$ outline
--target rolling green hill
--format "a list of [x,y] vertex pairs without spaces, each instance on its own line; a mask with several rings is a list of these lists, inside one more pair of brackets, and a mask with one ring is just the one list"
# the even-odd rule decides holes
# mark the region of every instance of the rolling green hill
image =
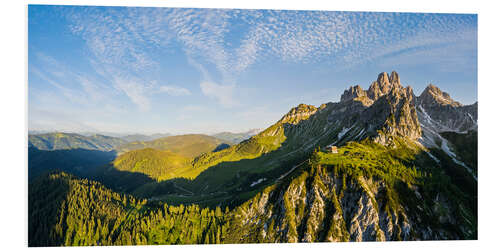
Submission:
[[193,134],[189,135],[172,136],[147,142],[141,141],[129,143],[117,148],[122,153],[111,164],[116,170],[144,174],[158,182],[168,179],[183,177],[187,178],[192,177],[192,159],[200,154],[222,150],[229,146],[223,141],[211,136]]
[[217,138],[205,135],[199,134],[188,134],[186,135],[171,136],[150,141],[140,141],[124,144],[118,147],[117,150],[119,153],[123,153],[129,151],[140,149],[149,148],[165,151],[167,150],[173,153],[179,154],[179,155],[190,158],[195,157],[203,153],[210,152],[217,148],[221,144],[226,142]]
[[162,151],[150,148],[146,148],[144,149],[134,150],[118,156],[112,163],[116,170],[142,173],[158,181],[179,176],[185,168],[190,163],[190,159],[168,151]]

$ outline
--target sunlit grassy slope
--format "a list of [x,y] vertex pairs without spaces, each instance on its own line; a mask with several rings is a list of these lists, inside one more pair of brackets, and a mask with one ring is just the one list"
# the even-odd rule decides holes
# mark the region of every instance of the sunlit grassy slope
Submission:
[[204,153],[210,152],[217,148],[217,146],[221,144],[226,142],[211,136],[204,135],[198,134],[189,134],[187,135],[171,136],[151,141],[140,141],[128,143],[118,147],[117,150],[120,154],[121,153],[134,150],[147,148],[151,148],[164,151],[166,150],[184,157],[192,158]]
[[189,168],[190,163],[190,159],[186,157],[167,151],[163,151],[146,147],[145,149],[134,150],[119,156],[113,161],[113,166],[120,171],[124,171],[142,173],[154,179],[159,181],[170,178],[176,177],[183,172],[185,168]]
[[[153,197],[181,202],[185,200],[187,202],[195,200],[199,202],[210,200],[215,204],[222,199],[227,200],[235,196],[244,196],[251,197],[260,187],[272,182],[309,156],[315,147],[328,145],[335,141],[339,140],[338,134],[345,127],[340,123],[329,123],[327,117],[330,111],[334,106],[324,105],[319,113],[315,107],[304,105],[300,105],[292,110],[276,123],[260,133],[238,144],[217,152],[208,152],[194,158],[190,164],[180,166],[168,176],[153,176],[157,181],[149,183],[134,190],[134,194],[143,197]],[[358,135],[361,130],[357,127],[350,130],[351,136]],[[200,197],[187,196],[185,194],[196,194]],[[132,165],[121,169],[133,169]],[[176,188],[172,189],[172,181]],[[159,184],[158,180],[165,180]]]

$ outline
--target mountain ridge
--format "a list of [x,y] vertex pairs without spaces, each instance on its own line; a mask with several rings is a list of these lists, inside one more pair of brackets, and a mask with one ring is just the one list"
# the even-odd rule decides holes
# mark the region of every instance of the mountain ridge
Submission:
[[[213,234],[203,241],[200,237],[170,240],[169,229],[136,227],[131,223],[106,242],[110,245],[149,243],[153,242],[157,244],[219,242],[223,243],[414,240],[477,239],[477,163],[473,163],[477,156],[477,105],[460,105],[434,85],[419,96],[415,95],[411,86],[404,87],[396,71],[389,74],[382,72],[366,91],[358,85],[346,90],[339,101],[322,104],[318,107],[302,104],[292,108],[274,124],[246,140],[216,152],[205,152],[194,158],[189,167],[189,173],[180,178],[173,176],[168,180],[147,183],[132,191],[136,195],[146,200],[146,211],[159,214],[150,218],[161,218],[167,204],[171,206],[195,204],[208,207],[211,212],[226,206],[230,208],[214,225]],[[67,240],[75,245],[82,244],[70,231]],[[338,153],[324,152],[325,146],[337,146]],[[130,208],[137,218],[141,218],[141,208]],[[130,171],[136,166],[135,162],[122,170]],[[66,232],[54,226],[55,232]],[[158,161],[164,159],[160,151]],[[97,203],[105,201],[94,198]],[[57,244],[65,243],[54,239]]]
[[214,134],[210,135],[224,141],[230,142],[232,144],[237,144],[257,134],[262,130],[260,129],[250,129],[250,130],[243,132],[238,133],[228,132],[222,132]]
[[[221,182],[232,183],[234,191],[248,189],[244,183],[261,183],[257,187],[271,183],[291,169],[286,170],[286,164],[294,166],[299,163],[317,147],[323,148],[328,145],[334,145],[340,147],[351,141],[362,141],[366,139],[372,140],[384,146],[395,147],[401,138],[417,145],[428,155],[437,159],[434,152],[429,148],[435,148],[458,164],[463,170],[470,169],[471,177],[475,177],[473,168],[467,165],[454,151],[462,151],[461,145],[457,145],[445,139],[437,130],[426,127],[421,123],[422,115],[416,105],[418,101],[410,86],[403,87],[398,74],[394,72],[390,77],[387,73],[378,75],[379,82],[374,82],[375,85],[387,85],[394,86],[390,89],[381,89],[387,93],[373,100],[365,96],[350,99],[344,98],[344,101],[323,104],[319,107],[303,104],[294,107],[275,123],[249,139],[218,152],[205,153],[194,159],[189,175],[191,180],[184,182],[173,181],[194,193],[201,192],[201,186],[207,192],[216,192],[217,181]],[[246,177],[238,173],[249,171]],[[271,179],[267,173],[275,173]],[[255,176],[258,172],[262,177]],[[214,174],[219,177],[213,179]]]
[[221,144],[226,143],[226,141],[210,136],[203,134],[186,134],[182,135],[170,136],[157,139],[150,141],[136,141],[121,145],[116,148],[119,154],[129,151],[138,149],[151,148],[164,151],[168,150],[174,153],[177,153],[185,157],[193,158],[199,155],[206,152],[210,152],[214,150]]
[[53,132],[53,133],[36,134],[32,134],[28,136],[28,147],[34,147],[40,150],[49,150],[72,149],[79,148],[93,150],[111,151],[117,146],[126,143],[126,141],[120,138],[96,134],[87,136],[82,135],[74,133]]

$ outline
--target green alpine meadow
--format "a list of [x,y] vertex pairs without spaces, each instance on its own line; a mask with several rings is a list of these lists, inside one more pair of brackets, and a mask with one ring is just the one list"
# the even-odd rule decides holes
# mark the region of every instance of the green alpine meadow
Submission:
[[199,244],[455,240],[478,240],[478,121],[477,74],[477,15],[399,13],[116,7],[28,5],[29,62],[28,197],[28,247]]

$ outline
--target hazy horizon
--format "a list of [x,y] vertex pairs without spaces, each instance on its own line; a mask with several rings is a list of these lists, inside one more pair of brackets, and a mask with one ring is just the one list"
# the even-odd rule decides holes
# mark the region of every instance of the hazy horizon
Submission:
[[71,133],[83,135],[91,134],[95,134],[108,136],[117,137],[132,135],[143,135],[150,136],[158,134],[168,134],[173,136],[180,135],[196,134],[213,135],[226,132],[235,133],[246,133],[251,132],[257,130],[261,131],[261,128],[256,128],[240,131],[222,131],[213,133],[193,132],[186,132],[172,133],[167,131],[163,131],[150,133],[145,133],[133,131],[118,132],[106,131],[85,131],[63,130],[55,130],[57,129],[50,130],[46,130],[28,129],[28,134],[33,134],[33,135],[37,134],[56,133]]
[[463,104],[471,104],[477,101],[477,14],[446,14],[257,10],[156,8],[28,5],[28,130],[136,134],[170,133],[174,134],[232,132],[243,132],[255,128],[264,129],[277,121],[293,107],[301,103],[318,106],[323,103],[339,101],[344,90],[353,85],[359,84],[365,89],[374,81],[379,73],[397,71],[404,86],[411,85],[418,96],[429,83],[434,84]]

